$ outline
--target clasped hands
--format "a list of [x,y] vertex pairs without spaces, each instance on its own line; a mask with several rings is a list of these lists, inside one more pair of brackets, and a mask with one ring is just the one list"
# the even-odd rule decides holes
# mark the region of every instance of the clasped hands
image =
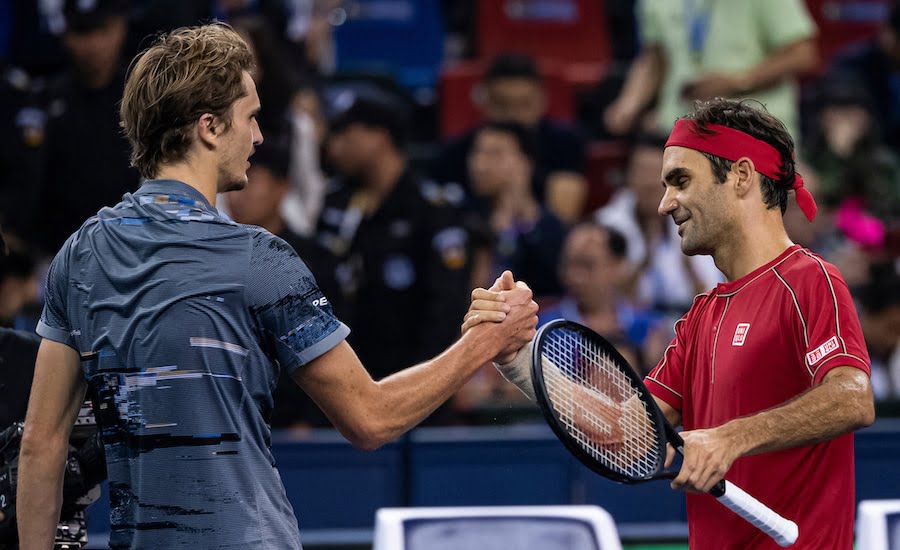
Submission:
[[504,271],[489,289],[477,288],[472,291],[470,307],[461,326],[461,334],[465,333],[481,323],[490,322],[496,323],[515,322],[522,324],[524,328],[518,326],[494,360],[498,363],[506,363],[514,359],[518,351],[532,340],[536,332],[538,305],[533,300],[533,293],[523,281],[516,282],[511,271]]

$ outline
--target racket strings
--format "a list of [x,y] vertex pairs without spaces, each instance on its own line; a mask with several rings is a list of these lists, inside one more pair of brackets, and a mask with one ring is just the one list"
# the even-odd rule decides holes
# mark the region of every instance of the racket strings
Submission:
[[621,371],[615,359],[576,332],[567,330],[557,330],[547,336],[542,347],[542,370],[549,400],[563,426],[585,451],[606,467],[620,474],[633,478],[644,478],[656,474],[660,461],[658,446],[658,434],[652,415],[639,395],[639,390],[627,375]]

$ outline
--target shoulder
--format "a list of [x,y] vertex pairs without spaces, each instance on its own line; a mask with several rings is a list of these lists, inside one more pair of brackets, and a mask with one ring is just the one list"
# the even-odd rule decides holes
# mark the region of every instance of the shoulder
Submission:
[[712,290],[695,295],[692,301],[691,307],[679,319],[675,321],[674,328],[677,332],[680,330],[691,330],[694,326],[702,317],[701,312],[708,307],[710,303],[716,299]]
[[827,294],[832,295],[836,293],[850,293],[840,271],[832,264],[826,261],[820,256],[804,248],[800,248],[780,265],[775,267],[775,270],[785,285],[802,301],[808,301]]
[[837,268],[817,254],[805,248],[799,248],[788,256],[781,264],[774,267],[778,274],[783,277],[799,284],[811,284],[819,282],[824,282],[826,278],[836,277],[842,280],[842,276]]
[[280,237],[259,226],[244,224],[238,224],[241,230],[247,237],[250,241],[253,259],[258,260],[262,258],[270,259],[279,256],[296,256],[296,252],[290,244]]

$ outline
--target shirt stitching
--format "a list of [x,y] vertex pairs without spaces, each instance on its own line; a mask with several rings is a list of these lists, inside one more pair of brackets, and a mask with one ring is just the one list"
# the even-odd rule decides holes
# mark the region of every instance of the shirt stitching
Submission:
[[[805,346],[808,348],[809,344],[808,331],[806,323],[801,310],[795,293],[792,288],[777,270],[773,269],[775,275],[780,280],[790,293],[797,313],[803,327],[803,333]],[[815,375],[805,357],[804,358],[804,365],[812,378],[814,379]]]

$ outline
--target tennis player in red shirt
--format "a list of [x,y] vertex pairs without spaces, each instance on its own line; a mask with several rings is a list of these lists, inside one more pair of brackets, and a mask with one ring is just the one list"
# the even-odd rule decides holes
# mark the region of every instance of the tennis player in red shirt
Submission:
[[[690,545],[693,550],[778,549],[772,539],[705,494],[724,476],[800,527],[796,550],[852,549],[855,505],[853,431],[875,421],[869,357],[849,290],[838,270],[815,254],[791,242],[782,221],[790,189],[809,220],[815,216],[816,206],[795,170],[793,141],[782,123],[754,102],[717,99],[699,105],[695,112],[677,121],[666,145],[662,175],[664,193],[658,212],[675,220],[685,255],[710,254],[728,281],[696,297],[689,312],[675,324],[675,336],[658,365],[644,381],[670,422],[684,427],[685,459],[672,487],[686,491]],[[498,293],[479,290],[463,329],[498,314],[491,302]],[[510,281],[499,281],[493,291],[512,286]]]

